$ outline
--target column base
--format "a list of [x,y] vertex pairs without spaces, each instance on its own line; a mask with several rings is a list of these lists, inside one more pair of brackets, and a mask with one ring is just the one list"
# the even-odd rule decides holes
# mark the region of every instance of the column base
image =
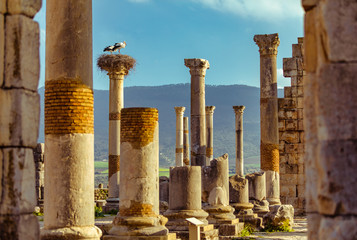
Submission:
[[278,198],[267,198],[267,200],[269,203],[269,207],[275,205],[282,205],[280,199]]
[[109,213],[111,211],[117,211],[118,213],[119,209],[119,198],[108,198],[105,205],[102,209],[104,213]]
[[269,202],[266,200],[260,200],[262,201],[254,200],[250,200],[250,202],[254,205],[253,210],[254,213],[258,214],[259,217],[263,217],[265,214],[269,212]]
[[216,224],[214,224],[215,228],[217,228],[219,231],[219,235],[220,239],[230,239],[233,237],[239,237],[241,233],[244,228],[244,223],[240,222],[240,220],[236,218],[232,220],[218,220]]
[[41,229],[41,235],[40,239],[43,240],[75,240],[79,239],[84,240],[100,240],[102,233],[100,229],[97,227],[94,226],[90,227],[70,227],[51,229]]
[[192,218],[192,217],[196,218],[201,221],[206,225],[208,224],[207,218],[209,214],[201,209],[195,210],[172,210],[168,209],[164,214],[164,216],[168,218],[168,222],[166,223],[166,227],[171,231],[187,231],[189,230],[188,225],[189,227],[189,224],[186,220],[186,218]]
[[207,206],[202,209],[207,212],[209,215],[207,218],[209,224],[215,224],[225,220],[233,220],[236,218],[234,214],[233,215],[234,209],[234,208],[228,205],[226,206],[222,205],[219,205],[215,206]]

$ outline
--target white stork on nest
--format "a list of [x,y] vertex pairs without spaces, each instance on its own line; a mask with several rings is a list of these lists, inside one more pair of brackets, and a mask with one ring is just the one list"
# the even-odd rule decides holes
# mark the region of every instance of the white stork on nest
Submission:
[[113,45],[107,47],[102,51],[107,52],[105,51],[112,53],[112,52],[119,51],[120,54],[120,49],[127,47],[126,46],[126,42],[124,41],[125,42],[116,43]]

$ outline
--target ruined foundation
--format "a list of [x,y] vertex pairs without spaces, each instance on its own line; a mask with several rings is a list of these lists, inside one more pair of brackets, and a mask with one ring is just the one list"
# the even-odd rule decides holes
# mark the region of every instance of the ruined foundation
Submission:
[[280,42],[278,34],[271,34],[269,35],[255,35],[254,40],[259,47],[260,57],[260,116],[261,138],[260,154],[261,168],[266,174],[267,199],[270,205],[281,205],[280,200],[279,153],[278,115],[277,84],[277,64],[276,66],[277,50]]
[[213,240],[218,237],[218,230],[214,229],[214,225],[208,225],[207,216],[208,218],[208,213],[202,210],[201,199],[201,166],[184,166],[182,167],[174,167],[170,168],[169,209],[163,214],[169,220],[166,225],[169,230],[177,234],[178,238],[185,239],[189,239],[189,224],[186,220],[186,218],[196,218],[205,224],[201,228],[201,239]]
[[120,189],[120,199],[119,212],[113,222],[113,226],[110,230],[108,235],[104,236],[104,240],[125,239],[163,239],[176,238],[168,233],[168,229],[165,226],[167,219],[159,214],[159,188],[158,165],[158,153],[159,149],[158,134],[158,113],[157,109],[151,108],[125,108],[121,110],[121,165],[122,171],[120,175],[121,188]]
[[185,59],[185,66],[190,69],[191,79],[191,144],[191,165],[196,166],[206,166],[206,126],[205,103],[205,78],[206,70],[209,69],[209,62],[204,59]]

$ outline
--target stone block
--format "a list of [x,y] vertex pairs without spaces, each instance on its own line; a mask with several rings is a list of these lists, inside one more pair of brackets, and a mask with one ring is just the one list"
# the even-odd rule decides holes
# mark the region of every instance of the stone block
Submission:
[[281,162],[282,160],[282,158],[284,154],[285,150],[285,142],[284,141],[280,141],[279,146],[279,153],[280,151],[279,158]]
[[284,77],[289,77],[296,76],[298,68],[296,58],[283,58],[283,73]]
[[292,97],[291,91],[291,87],[284,87],[284,98],[288,98]]
[[265,215],[263,219],[264,221],[264,223],[269,223],[273,225],[274,226],[279,226],[283,225],[286,220],[288,220],[290,226],[293,226],[294,222],[294,209],[292,205],[273,205],[275,206],[270,206],[270,212]]
[[18,240],[38,240],[40,234],[39,223],[37,217],[32,214],[18,215],[8,215],[0,216],[0,239],[6,239],[11,240],[9,239]]
[[320,87],[318,93],[319,109],[319,113],[317,117],[319,127],[318,130],[319,137],[321,140],[350,139],[356,139],[357,137],[356,119],[357,111],[357,90],[357,81],[355,80],[357,75],[357,63],[350,64],[346,63],[340,63],[336,64],[328,64],[321,66],[317,78],[318,83],[321,83],[323,87]]
[[[297,184],[300,185],[305,185],[306,183],[305,177],[305,173],[303,174],[298,174],[297,177]],[[306,189],[305,190],[306,192]]]
[[316,213],[309,213],[307,214],[308,230],[308,239],[320,239],[318,235],[318,230],[320,226],[321,219],[321,215],[320,215]]
[[[280,180],[280,185],[282,186],[286,185],[284,186],[289,186],[294,185],[294,186],[298,184],[298,176],[295,174],[283,174],[285,175],[281,175]],[[286,164],[285,163],[283,167],[285,168],[285,165],[288,165]]]
[[280,139],[281,140],[285,141],[287,143],[299,143],[299,132],[293,131],[284,131]]
[[280,153],[282,154],[279,153],[279,161],[280,165],[281,163],[285,163],[286,162],[284,153]]
[[295,197],[296,195],[296,187],[295,185],[291,185],[285,186],[287,185],[282,185],[280,189],[280,194],[287,197]]
[[289,110],[281,112],[279,110],[278,115],[278,117],[282,119],[296,119],[298,118],[298,114],[297,110],[292,109],[290,110]]
[[219,236],[238,236],[244,228],[244,223],[238,223],[236,224],[223,224],[219,225]]
[[299,132],[299,141],[300,143],[304,143],[305,141],[305,132]]
[[41,9],[42,4],[42,0],[11,0],[7,2],[8,12],[9,14],[13,15],[18,14],[22,14],[32,18],[33,17],[34,17],[37,12]]
[[303,98],[303,87],[301,86],[293,86],[291,90],[292,97],[297,98]]
[[357,229],[356,227],[357,223],[357,217],[355,216],[337,216],[333,218],[322,216],[321,219],[320,225],[318,231],[319,237],[318,239],[340,240],[345,239],[356,239],[357,233]]
[[300,143],[296,143],[292,144],[286,144],[285,149],[286,153],[303,153],[304,151],[304,145]]
[[3,14],[7,12],[6,5],[6,1],[8,0],[1,0],[0,3],[0,14]]
[[0,207],[0,215],[10,214],[11,215],[17,214],[32,213],[36,204],[35,179],[35,164],[33,158],[33,150],[28,148],[0,148],[0,162],[2,162],[2,171],[3,187],[1,195],[2,201]]
[[305,197],[305,192],[306,190],[305,185],[297,185],[297,196],[301,197],[301,199],[304,199]]
[[285,123],[286,130],[293,130],[291,131],[297,130],[298,126],[298,121],[296,120],[286,120]]
[[289,164],[298,164],[299,154],[295,153],[288,153],[290,154],[286,154],[286,162]]
[[296,100],[296,105],[298,109],[303,109],[304,107],[304,102],[302,97],[297,97]]
[[303,76],[294,76],[292,77],[291,78],[291,85],[292,87],[297,86],[303,86]]
[[322,28],[320,29],[320,33],[324,41],[321,41],[321,43],[329,61],[334,62],[342,62],[357,61],[357,43],[355,39],[357,35],[357,23],[356,19],[357,5],[357,1],[339,0],[326,0],[324,1],[320,1],[319,6],[320,13],[319,15]]
[[285,168],[285,173],[288,174],[298,174],[298,164],[292,164],[284,163],[280,165],[280,167]]
[[296,110],[297,114],[296,115],[297,119],[303,119],[304,117],[303,113],[303,109],[298,109]]
[[302,120],[298,120],[298,123],[297,130],[302,131],[304,131],[304,121]]
[[4,147],[8,146],[15,147],[28,147],[32,148],[36,147],[39,127],[40,107],[40,100],[38,92],[33,92],[22,89],[12,89],[8,90],[0,89],[0,133],[1,131],[0,140],[0,146]]
[[[37,91],[40,71],[39,52],[39,27],[38,23],[27,17],[20,15],[16,15],[14,16],[6,16],[5,61],[5,73],[4,86],[6,87],[25,88],[33,91]],[[13,3],[17,1],[9,1]]]
[[292,98],[284,98],[278,101],[279,107],[279,109],[291,109],[296,108],[296,100]]
[[285,196],[282,198],[281,196],[281,200],[282,204],[286,205],[287,204],[291,205],[295,208],[299,207],[298,206],[298,198],[296,197],[289,197]]
[[352,139],[350,140],[321,141],[318,151],[319,155],[319,163],[324,171],[319,171],[318,192],[319,212],[328,215],[338,215],[357,214],[357,203],[356,205],[357,192],[350,189],[355,189],[357,180],[357,175],[355,172],[357,168],[357,163],[356,159],[357,153],[357,139]]
[[[304,32],[305,40],[304,47],[305,55],[305,70],[308,72],[315,72],[317,67],[318,56],[317,45],[317,41],[316,20],[317,10],[318,9],[314,8],[306,12],[304,22],[304,26],[305,34]],[[303,0],[303,7],[308,6],[308,2],[314,2],[313,4],[318,1],[316,0]],[[305,6],[304,2],[306,2]]]
[[294,57],[297,58],[302,58],[303,56],[303,45],[301,44],[292,44],[292,55],[294,59]]
[[[0,14],[0,88],[3,84],[4,80],[4,62],[5,40],[5,30],[4,26],[5,22],[5,19],[3,14]],[[4,0],[0,1],[3,2],[3,1]]]
[[281,120],[279,119],[278,123],[278,127],[279,131],[284,131],[285,129],[285,120]]

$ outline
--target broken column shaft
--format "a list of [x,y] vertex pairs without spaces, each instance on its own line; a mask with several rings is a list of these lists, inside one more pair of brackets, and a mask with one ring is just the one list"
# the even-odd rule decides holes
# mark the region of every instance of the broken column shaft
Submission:
[[184,117],[183,120],[184,135],[183,142],[183,161],[185,165],[190,165],[190,161],[189,142],[189,130],[188,121],[188,117]]
[[46,5],[46,71],[45,94],[45,178],[44,227],[41,231],[41,239],[100,239],[101,231],[94,226],[94,210],[93,203],[94,181],[94,126],[93,101],[92,52],[92,1],[88,0],[75,1],[65,0],[61,1],[47,0]]
[[215,106],[206,106],[205,110],[206,114],[206,135],[207,139],[206,152],[206,166],[210,166],[210,161],[213,160],[213,115],[215,108]]
[[129,240],[131,236],[149,236],[164,237],[168,236],[168,231],[165,226],[167,219],[159,215],[159,185],[158,166],[159,146],[158,137],[159,133],[158,126],[158,111],[154,108],[123,108],[121,112],[121,168],[120,181],[121,185],[120,190],[120,198],[119,213],[113,222],[113,226],[109,232],[109,235],[103,237],[106,239],[122,239],[125,235]]
[[233,106],[233,107],[235,114],[235,119],[236,139],[236,172],[239,176],[244,177],[244,167],[243,148],[243,115],[245,107],[246,106]]
[[254,40],[259,47],[260,57],[260,116],[261,138],[260,154],[261,156],[261,168],[266,174],[267,199],[271,205],[280,204],[279,168],[279,145],[278,122],[278,110],[277,87],[277,64],[276,66],[277,50],[280,42],[278,34],[272,34],[268,35],[255,35]]
[[205,166],[206,162],[206,128],[205,105],[205,77],[206,71],[209,67],[209,62],[204,59],[185,59],[185,66],[190,69],[191,79],[191,165],[196,166]]
[[176,149],[175,160],[176,166],[183,166],[184,154],[183,151],[183,127],[183,117],[185,109],[185,107],[175,107],[176,115]]

